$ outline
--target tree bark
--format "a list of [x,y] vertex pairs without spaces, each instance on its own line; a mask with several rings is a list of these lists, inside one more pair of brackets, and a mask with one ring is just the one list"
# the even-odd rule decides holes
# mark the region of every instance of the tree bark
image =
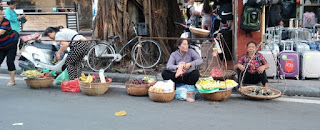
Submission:
[[[98,9],[98,13],[95,21],[93,37],[99,39],[106,40],[108,35],[120,35],[123,41],[119,46],[124,45],[127,41],[131,39],[134,33],[132,28],[131,21],[128,10],[130,10],[128,4],[128,0],[99,0]],[[143,6],[142,14],[137,15],[144,15],[144,21],[138,21],[140,22],[144,22],[148,24],[149,18],[151,15],[152,27],[152,32],[153,36],[158,37],[178,37],[182,32],[182,28],[175,25],[174,26],[174,22],[182,22],[181,15],[178,6],[177,1],[167,0],[133,0],[133,3],[139,6],[141,5]],[[173,43],[176,41],[157,40],[161,46],[163,53],[163,57],[165,61],[169,58],[171,52],[174,48]],[[151,1],[151,7],[149,7],[149,1]],[[149,9],[151,9],[151,14],[149,14]],[[138,6],[137,8],[141,10]]]

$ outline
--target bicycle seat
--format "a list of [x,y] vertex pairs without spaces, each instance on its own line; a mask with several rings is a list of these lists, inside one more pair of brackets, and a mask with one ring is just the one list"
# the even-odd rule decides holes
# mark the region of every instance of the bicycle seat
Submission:
[[114,39],[119,38],[119,35],[115,35],[117,36],[108,36],[108,39]]

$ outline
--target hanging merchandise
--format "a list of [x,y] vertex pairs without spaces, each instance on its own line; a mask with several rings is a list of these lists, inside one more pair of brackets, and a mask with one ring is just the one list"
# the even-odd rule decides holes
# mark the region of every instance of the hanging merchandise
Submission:
[[296,5],[294,1],[288,0],[284,0],[282,4],[282,9],[281,16],[285,19],[295,18],[296,16],[295,17],[296,13]]
[[246,35],[252,31],[256,31],[260,30],[261,20],[261,10],[260,6],[252,6],[247,3],[244,6],[241,18],[240,28],[244,30],[246,33]]
[[220,4],[220,5],[217,12],[218,12],[218,14],[220,17],[222,21],[228,20],[232,20],[233,19],[232,4],[233,3],[222,3],[224,4]]
[[269,14],[268,19],[268,26],[270,27],[274,27],[280,25],[280,23],[282,20],[282,18],[280,14],[280,10],[279,5],[270,5],[269,9],[269,13],[266,14]]
[[316,17],[314,12],[305,12],[303,15],[303,27],[306,28],[313,28],[314,24],[315,26],[316,21]]

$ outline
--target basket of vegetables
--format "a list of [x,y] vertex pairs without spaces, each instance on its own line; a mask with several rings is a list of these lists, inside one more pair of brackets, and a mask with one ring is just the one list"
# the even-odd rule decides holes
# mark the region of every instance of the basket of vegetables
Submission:
[[173,100],[175,95],[174,84],[171,80],[167,80],[165,81],[160,81],[156,82],[153,86],[149,88],[148,93],[150,99],[155,102],[169,102]]
[[221,81],[215,80],[211,77],[206,77],[208,78],[201,78],[196,84],[197,90],[198,90],[200,94],[204,95],[204,97],[206,100],[215,101],[222,101],[227,99],[231,96],[232,90],[232,89],[238,85],[234,80],[227,79],[226,81]]
[[142,79],[131,79],[126,83],[125,84],[126,90],[128,95],[139,96],[144,96],[148,94],[148,90],[150,86],[154,84],[157,81],[153,78],[145,77]]
[[28,71],[24,71],[21,75],[25,77],[27,79],[24,79],[24,80],[29,87],[32,88],[37,89],[42,88],[46,88],[53,84],[54,79],[52,73],[53,72],[41,72],[37,70],[26,70]]
[[82,92],[87,95],[91,96],[102,95],[107,92],[107,91],[112,80],[111,78],[105,78],[104,75],[102,80],[101,82],[101,78],[97,75],[96,74],[91,76],[89,73],[87,77],[86,75],[82,73],[80,78],[79,79],[79,84],[81,91]]
[[239,90],[241,94],[242,95],[248,98],[258,100],[267,100],[274,99],[280,97],[282,93],[281,92],[280,90],[268,87],[268,88],[257,86],[243,86],[239,88]]

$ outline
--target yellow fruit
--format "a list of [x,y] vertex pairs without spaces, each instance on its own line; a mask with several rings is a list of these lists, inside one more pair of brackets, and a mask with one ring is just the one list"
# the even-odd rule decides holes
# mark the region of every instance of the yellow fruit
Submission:
[[126,111],[122,110],[120,112],[116,112],[115,115],[116,116],[125,116],[127,114]]

